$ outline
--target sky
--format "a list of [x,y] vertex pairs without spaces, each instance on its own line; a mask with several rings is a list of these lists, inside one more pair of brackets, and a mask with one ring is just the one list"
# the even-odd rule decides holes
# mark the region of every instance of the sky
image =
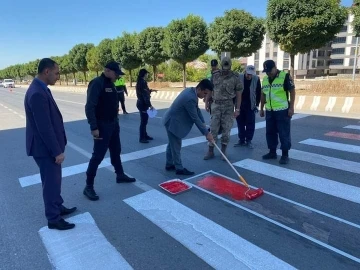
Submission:
[[[119,1],[69,0],[52,1],[46,0],[1,0],[0,33],[0,69],[15,64],[28,62],[39,58],[64,55],[75,45],[81,43],[92,43],[96,45],[104,38],[116,38],[124,32],[140,32],[148,26],[166,26],[173,19],[180,19],[192,14],[201,16],[207,23],[211,23],[215,17],[223,16],[224,11],[232,9],[243,9],[258,17],[265,17],[267,0],[228,0],[224,1],[212,0],[147,0]],[[351,6],[352,0],[342,0],[342,5]]]

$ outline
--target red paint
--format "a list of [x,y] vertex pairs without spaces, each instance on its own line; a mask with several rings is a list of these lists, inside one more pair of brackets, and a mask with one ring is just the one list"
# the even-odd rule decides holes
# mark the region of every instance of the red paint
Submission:
[[360,135],[358,134],[347,133],[337,132],[329,132],[324,135],[329,136],[341,138],[348,139],[360,140]]
[[168,181],[161,184],[160,185],[162,188],[173,194],[176,194],[184,191],[189,189],[190,187],[185,183],[179,180],[175,180],[171,181]]
[[220,176],[207,176],[201,180],[200,180],[196,183],[201,187],[205,189],[213,192],[221,196],[226,196],[230,197],[235,200],[243,200],[247,198],[248,197],[244,194],[248,189],[248,188],[240,184]]

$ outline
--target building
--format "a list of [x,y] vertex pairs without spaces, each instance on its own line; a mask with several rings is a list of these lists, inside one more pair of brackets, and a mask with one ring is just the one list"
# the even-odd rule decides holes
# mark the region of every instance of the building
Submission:
[[[348,18],[342,29],[337,35],[332,42],[329,42],[325,47],[311,51],[306,54],[299,54],[295,56],[294,71],[295,76],[297,79],[306,77],[307,78],[317,77],[327,75],[352,74],[355,56],[356,42],[356,38],[353,34],[351,23],[353,19],[353,15],[349,14]],[[270,40],[268,34],[266,34],[263,43],[262,48],[251,56],[247,58],[247,63],[255,66],[259,74],[261,74],[262,64],[266,59],[272,59],[276,62],[279,69],[286,70],[290,70],[290,55],[287,53],[281,50],[279,45]]]

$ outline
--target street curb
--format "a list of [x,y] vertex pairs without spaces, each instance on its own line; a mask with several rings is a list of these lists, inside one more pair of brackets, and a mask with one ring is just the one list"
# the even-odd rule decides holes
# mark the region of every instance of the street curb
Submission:
[[[301,95],[297,94],[295,102],[295,113],[304,112],[312,114],[320,114],[332,116],[353,117],[357,118],[358,116],[360,119],[360,97],[346,96],[327,96],[305,95]],[[154,100],[160,100],[173,101],[182,91],[160,91],[151,94],[151,98]],[[51,86],[50,89],[54,91],[69,92],[82,93],[86,94],[87,88],[85,87],[77,87]],[[136,90],[128,90],[129,97],[136,98]],[[27,89],[28,85],[18,85]]]

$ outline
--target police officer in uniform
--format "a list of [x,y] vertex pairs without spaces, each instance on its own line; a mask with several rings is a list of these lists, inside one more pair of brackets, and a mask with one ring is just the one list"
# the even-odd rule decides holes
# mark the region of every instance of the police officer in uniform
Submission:
[[125,79],[122,75],[120,78],[115,81],[115,85],[118,95],[119,100],[121,104],[121,109],[122,107],[123,114],[128,114],[125,107],[125,93],[127,97],[128,95],[128,93],[125,82]]
[[[212,80],[215,89],[207,96],[207,102],[211,97],[213,101],[211,105],[211,116],[210,131],[216,142],[217,135],[221,127],[222,134],[221,139],[221,151],[225,154],[227,146],[230,140],[230,132],[235,118],[239,115],[242,98],[242,94],[243,86],[238,75],[231,70],[231,61],[229,57],[224,57],[221,61],[221,71],[213,74]],[[214,157],[214,145],[209,142],[209,149],[204,157],[205,161]],[[235,112],[234,110],[234,98],[236,98]]]
[[120,130],[118,118],[119,98],[114,83],[120,75],[124,75],[117,62],[111,61],[105,66],[104,71],[100,76],[95,78],[89,83],[87,91],[87,101],[85,107],[85,111],[86,115],[94,141],[93,153],[88,166],[86,184],[83,194],[91,200],[98,200],[99,198],[94,189],[94,181],[99,164],[102,162],[107,151],[109,148],[111,162],[115,170],[117,183],[130,182],[136,181],[135,178],[128,177],[124,172],[120,157],[121,150],[120,135]]
[[264,118],[264,105],[266,110],[266,138],[268,147],[270,151],[261,158],[266,160],[271,159],[277,159],[276,149],[278,144],[278,136],[281,143],[282,155],[279,161],[280,164],[287,164],[289,161],[288,152],[291,147],[291,138],[290,129],[291,119],[294,113],[295,91],[295,86],[290,74],[283,71],[278,70],[274,61],[272,60],[266,60],[263,65],[264,69],[263,72],[266,72],[266,76],[264,76],[262,84],[262,92],[261,99],[260,116]]

